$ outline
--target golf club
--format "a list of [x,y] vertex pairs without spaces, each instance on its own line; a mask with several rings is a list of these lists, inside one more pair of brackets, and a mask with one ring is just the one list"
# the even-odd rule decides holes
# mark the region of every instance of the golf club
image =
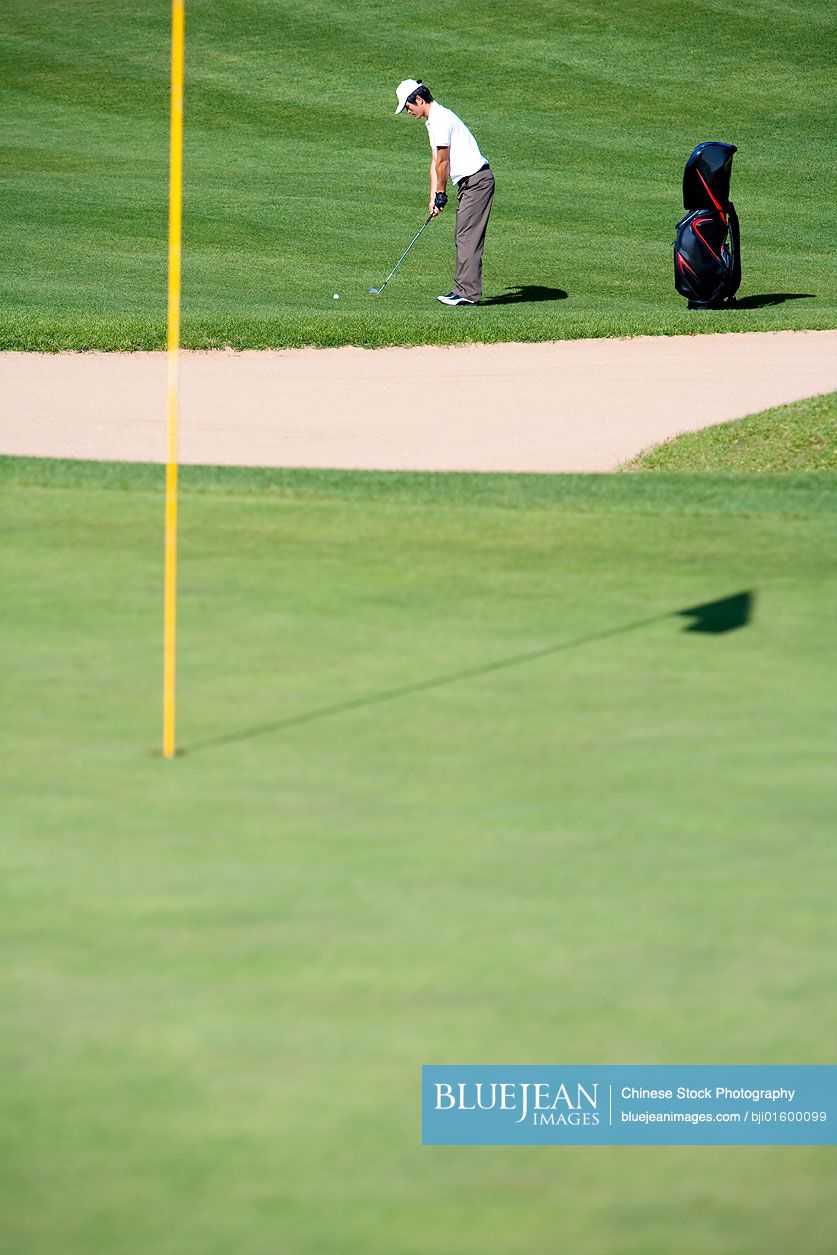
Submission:
[[432,219],[434,215],[430,214],[425,222],[398,261],[380,288],[369,287],[368,291],[373,294],[380,294],[385,288],[399,266],[418,239],[421,234]]

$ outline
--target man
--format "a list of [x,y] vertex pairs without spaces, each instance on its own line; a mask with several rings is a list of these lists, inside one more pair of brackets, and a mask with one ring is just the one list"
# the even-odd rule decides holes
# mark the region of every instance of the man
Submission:
[[433,216],[440,214],[447,203],[446,186],[449,177],[457,187],[456,235],[456,269],[453,291],[437,298],[441,303],[451,306],[477,305],[482,297],[482,260],[486,231],[494,193],[494,177],[471,132],[458,116],[435,100],[427,87],[420,80],[408,79],[398,84],[396,115],[406,110],[413,118],[425,120],[433,156],[430,167],[430,196],[428,211]]

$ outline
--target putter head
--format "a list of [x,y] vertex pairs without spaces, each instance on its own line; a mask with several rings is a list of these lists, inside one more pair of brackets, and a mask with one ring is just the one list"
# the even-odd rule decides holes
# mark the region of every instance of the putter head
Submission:
[[369,293],[376,294],[380,294],[381,289],[371,287],[368,289]]

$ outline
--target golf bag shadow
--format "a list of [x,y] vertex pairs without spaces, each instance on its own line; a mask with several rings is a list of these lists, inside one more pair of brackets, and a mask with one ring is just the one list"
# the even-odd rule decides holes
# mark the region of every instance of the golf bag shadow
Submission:
[[741,280],[739,223],[734,205],[729,199],[732,160],[736,146],[719,142],[707,142],[697,146],[686,163],[683,179],[683,198],[686,214],[677,225],[674,246],[674,273],[676,290],[688,299],[688,309],[720,309],[735,296]]

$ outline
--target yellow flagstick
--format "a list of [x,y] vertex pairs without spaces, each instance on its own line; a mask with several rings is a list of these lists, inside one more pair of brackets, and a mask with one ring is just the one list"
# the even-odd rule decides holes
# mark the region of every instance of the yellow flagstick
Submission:
[[180,326],[182,182],[184,53],[185,0],[172,0],[172,18],[170,176],[168,276],[168,329],[167,333],[168,385],[168,443],[165,498],[164,647],[163,740],[163,754],[166,759],[175,756],[176,588],[177,536],[178,420],[178,378]]

